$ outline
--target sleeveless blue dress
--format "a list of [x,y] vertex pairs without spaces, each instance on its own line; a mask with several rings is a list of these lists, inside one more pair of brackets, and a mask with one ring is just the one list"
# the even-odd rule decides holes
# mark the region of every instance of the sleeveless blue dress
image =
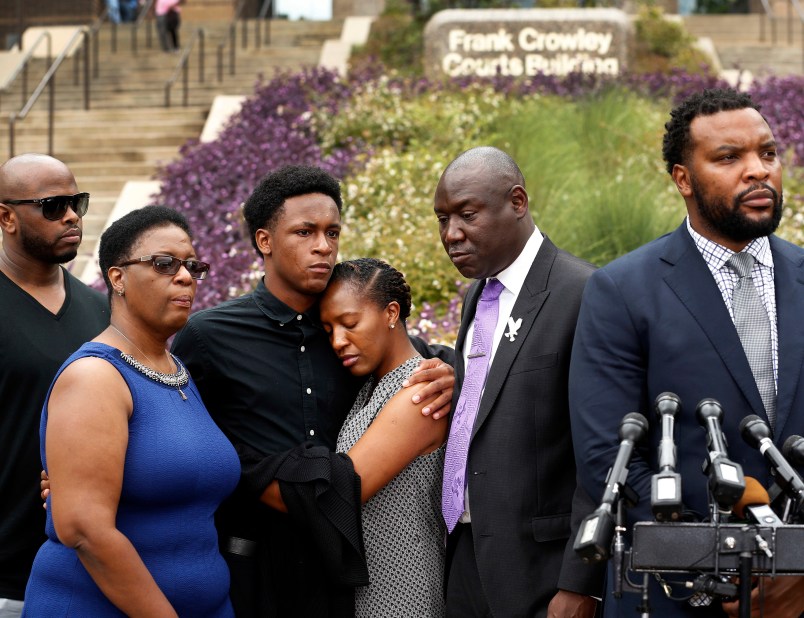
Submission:
[[[220,502],[233,491],[239,480],[240,466],[235,450],[210,417],[192,380],[181,388],[186,401],[176,386],[168,386],[150,377],[127,362],[120,350],[101,343],[86,343],[64,363],[57,376],[73,361],[87,356],[105,359],[118,370],[130,388],[133,403],[121,496],[117,514],[117,527],[132,543],[159,587],[181,617],[229,618],[234,615],[229,599],[229,571],[219,551],[213,516]],[[26,590],[23,616],[36,618],[124,616],[103,594],[86,571],[73,549],[63,546],[56,536],[49,503],[45,530],[48,538],[37,554]],[[48,392],[40,427],[40,453],[46,470],[45,444]]]

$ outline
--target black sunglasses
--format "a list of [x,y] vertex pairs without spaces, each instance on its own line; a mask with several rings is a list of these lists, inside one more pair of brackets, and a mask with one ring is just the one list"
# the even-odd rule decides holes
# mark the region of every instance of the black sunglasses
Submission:
[[205,279],[210,269],[210,264],[205,262],[193,259],[182,260],[176,257],[168,255],[148,255],[119,264],[120,267],[131,265],[144,262],[151,262],[152,267],[157,273],[167,275],[174,275],[178,272],[181,265],[184,265],[192,278],[200,280]]
[[73,195],[63,195],[34,199],[12,200],[3,200],[3,203],[11,205],[36,204],[41,207],[43,216],[47,219],[53,221],[57,221],[64,217],[68,207],[72,208],[80,219],[87,213],[89,204],[89,193],[84,192]]

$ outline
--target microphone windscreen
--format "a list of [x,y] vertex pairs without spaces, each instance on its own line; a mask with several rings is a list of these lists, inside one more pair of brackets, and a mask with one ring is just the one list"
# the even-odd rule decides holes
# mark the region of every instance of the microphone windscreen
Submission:
[[733,507],[733,512],[738,519],[747,519],[745,513],[745,509],[750,506],[759,505],[768,505],[770,501],[769,495],[766,489],[760,484],[758,480],[749,476],[745,476],[745,490],[741,498]]
[[804,438],[798,435],[791,435],[786,440],[783,446],[782,452],[784,457],[794,466],[799,466],[804,465]]

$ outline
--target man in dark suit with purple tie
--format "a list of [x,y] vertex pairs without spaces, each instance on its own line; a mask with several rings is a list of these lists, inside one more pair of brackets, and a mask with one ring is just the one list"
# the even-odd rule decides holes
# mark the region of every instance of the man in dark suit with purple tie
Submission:
[[589,498],[577,488],[570,428],[567,391],[570,352],[582,291],[594,267],[557,248],[533,224],[523,174],[511,157],[496,148],[480,147],[461,154],[444,171],[435,193],[435,210],[444,247],[460,274],[476,280],[466,295],[456,349],[456,385],[444,473],[443,506],[448,530],[447,615],[457,617],[503,616],[507,618],[546,616],[589,618],[595,613],[595,596],[602,592],[600,570],[583,564],[572,551],[573,534],[581,518],[594,508]]

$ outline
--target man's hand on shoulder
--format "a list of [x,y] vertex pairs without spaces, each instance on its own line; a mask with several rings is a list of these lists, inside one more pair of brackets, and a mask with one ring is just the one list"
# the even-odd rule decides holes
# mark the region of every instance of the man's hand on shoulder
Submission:
[[424,382],[430,382],[412,397],[413,404],[429,401],[433,396],[437,397],[431,403],[422,409],[422,414],[426,416],[431,414],[433,419],[438,419],[449,414],[455,380],[453,367],[437,358],[423,359],[411,376],[403,383],[403,387],[409,387]]
[[595,598],[573,592],[563,590],[559,590],[550,603],[548,607],[548,618],[593,618],[596,610],[597,602]]
[[[764,594],[760,594],[760,586],[754,587],[751,594],[751,617],[763,616],[765,618],[799,618],[804,611],[804,576],[779,576],[774,579],[764,578]],[[740,615],[739,604],[738,600],[722,604],[724,610],[728,616],[736,618]]]

